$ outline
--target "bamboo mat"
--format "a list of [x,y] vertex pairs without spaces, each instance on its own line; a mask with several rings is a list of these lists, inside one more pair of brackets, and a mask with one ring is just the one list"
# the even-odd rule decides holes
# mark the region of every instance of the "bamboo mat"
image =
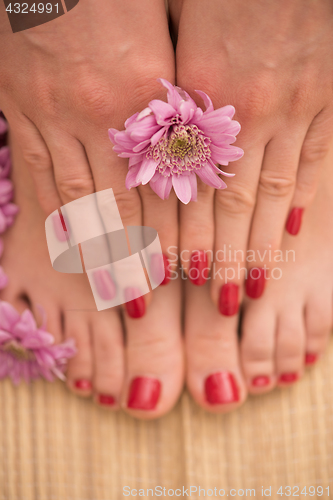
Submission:
[[[249,399],[240,410],[223,416],[207,414],[193,403],[188,394],[184,393],[176,408],[168,415],[157,421],[144,422],[135,420],[123,413],[112,413],[98,408],[89,401],[72,396],[61,383],[50,384],[39,382],[14,388],[8,380],[0,383],[0,500],[116,500],[135,496],[123,496],[124,485],[139,490],[159,486],[174,490],[196,486],[207,490],[205,495],[192,492],[191,499],[216,498],[211,490],[223,488],[230,497],[241,498],[243,490],[255,488],[257,497],[262,498],[261,488],[272,487],[271,499],[285,498],[276,493],[280,486],[300,487],[299,494],[304,486],[331,486],[333,495],[333,378],[332,374],[333,346],[332,341],[330,348],[317,367],[309,371],[301,382],[286,390],[276,390],[268,395]],[[322,498],[327,498],[326,489]],[[300,495],[302,499],[312,497]]]

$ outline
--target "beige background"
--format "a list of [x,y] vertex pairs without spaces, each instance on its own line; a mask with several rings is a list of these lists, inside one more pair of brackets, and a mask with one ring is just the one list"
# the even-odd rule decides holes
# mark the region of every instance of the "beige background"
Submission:
[[[115,500],[129,498],[122,495],[122,488],[126,485],[139,489],[159,485],[174,489],[194,485],[204,488],[256,488],[256,498],[261,498],[261,486],[272,487],[272,499],[288,498],[273,494],[281,486],[331,486],[333,497],[333,341],[329,350],[316,368],[309,371],[301,382],[286,390],[277,390],[266,396],[250,398],[240,410],[224,416],[207,414],[196,406],[188,395],[184,394],[174,411],[160,420],[151,422],[136,421],[123,413],[116,414],[98,408],[91,403],[71,395],[61,383],[49,384],[41,382],[14,388],[9,381],[0,382],[0,500]],[[193,495],[191,499],[215,497]],[[319,497],[299,495],[301,499]]]

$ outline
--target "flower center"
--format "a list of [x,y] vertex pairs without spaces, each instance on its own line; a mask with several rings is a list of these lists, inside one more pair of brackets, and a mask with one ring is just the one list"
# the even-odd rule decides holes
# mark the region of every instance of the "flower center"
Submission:
[[155,146],[150,146],[147,151],[146,156],[155,160],[158,164],[157,169],[163,176],[168,177],[171,175],[178,175],[200,169],[207,161],[211,157],[210,146],[211,140],[195,125],[181,125],[177,120],[169,130],[158,142]]
[[20,361],[30,361],[34,359],[34,356],[32,352],[28,350],[15,340],[11,340],[2,346],[2,350],[11,354],[17,359]]

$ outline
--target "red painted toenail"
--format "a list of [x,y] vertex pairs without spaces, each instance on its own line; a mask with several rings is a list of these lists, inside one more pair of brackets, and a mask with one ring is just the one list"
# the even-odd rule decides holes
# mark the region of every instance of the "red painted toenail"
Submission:
[[160,381],[154,378],[144,377],[138,377],[133,379],[130,387],[128,401],[128,408],[146,410],[152,410],[156,407],[160,394],[161,389],[161,385]]
[[83,379],[79,379],[74,382],[74,384],[75,388],[86,391],[91,390],[92,386],[91,382],[89,380]]
[[238,297],[239,289],[238,285],[231,283],[227,283],[222,286],[220,290],[219,305],[219,310],[222,315],[229,316],[235,315],[238,311],[239,307]]
[[256,387],[263,387],[269,385],[270,381],[270,377],[266,376],[256,376],[252,381],[252,385]]
[[[151,257],[151,268],[152,276],[155,281],[161,285],[165,285],[168,284],[171,278],[170,264],[167,256],[163,254],[153,254]],[[164,278],[162,279],[163,274]]]
[[191,259],[189,271],[189,278],[192,283],[197,286],[201,286],[205,284],[208,278],[209,273],[208,262],[208,257],[206,251],[202,251],[194,250],[191,255]]
[[233,375],[228,372],[218,372],[207,377],[205,381],[205,388],[206,398],[208,402],[213,405],[233,403],[239,401],[239,394],[237,385]]
[[253,268],[248,271],[248,275],[245,286],[246,288],[246,293],[250,298],[255,299],[259,298],[263,294],[265,286],[266,278],[265,274],[268,269],[260,268]]
[[293,208],[290,213],[286,224],[286,229],[288,233],[295,236],[299,233],[301,225],[303,212],[305,210],[302,208]]
[[305,363],[306,365],[310,365],[314,364],[317,360],[318,359],[318,355],[313,353],[306,353],[305,358]]
[[107,406],[112,406],[115,404],[115,400],[113,396],[105,394],[99,394],[98,396],[98,400],[99,404]]
[[136,297],[132,299],[133,295],[138,295],[137,289],[131,288],[125,288],[125,298],[126,302],[125,305],[127,312],[130,317],[135,319],[140,318],[145,315],[145,302],[143,296]]
[[288,383],[292,383],[297,381],[298,379],[298,374],[296,373],[285,373],[279,376],[279,382]]

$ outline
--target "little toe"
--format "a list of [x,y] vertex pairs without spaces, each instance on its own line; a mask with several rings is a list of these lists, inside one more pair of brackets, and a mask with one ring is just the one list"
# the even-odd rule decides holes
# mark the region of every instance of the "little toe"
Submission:
[[277,384],[280,386],[287,386],[299,380],[303,374],[304,369],[305,347],[305,328],[302,307],[290,304],[288,308],[281,313],[277,325],[276,350],[276,368]]
[[322,355],[328,343],[332,325],[332,308],[331,293],[328,292],[321,295],[310,298],[305,309],[305,325],[306,329],[305,350],[305,365],[308,366],[314,365]]

